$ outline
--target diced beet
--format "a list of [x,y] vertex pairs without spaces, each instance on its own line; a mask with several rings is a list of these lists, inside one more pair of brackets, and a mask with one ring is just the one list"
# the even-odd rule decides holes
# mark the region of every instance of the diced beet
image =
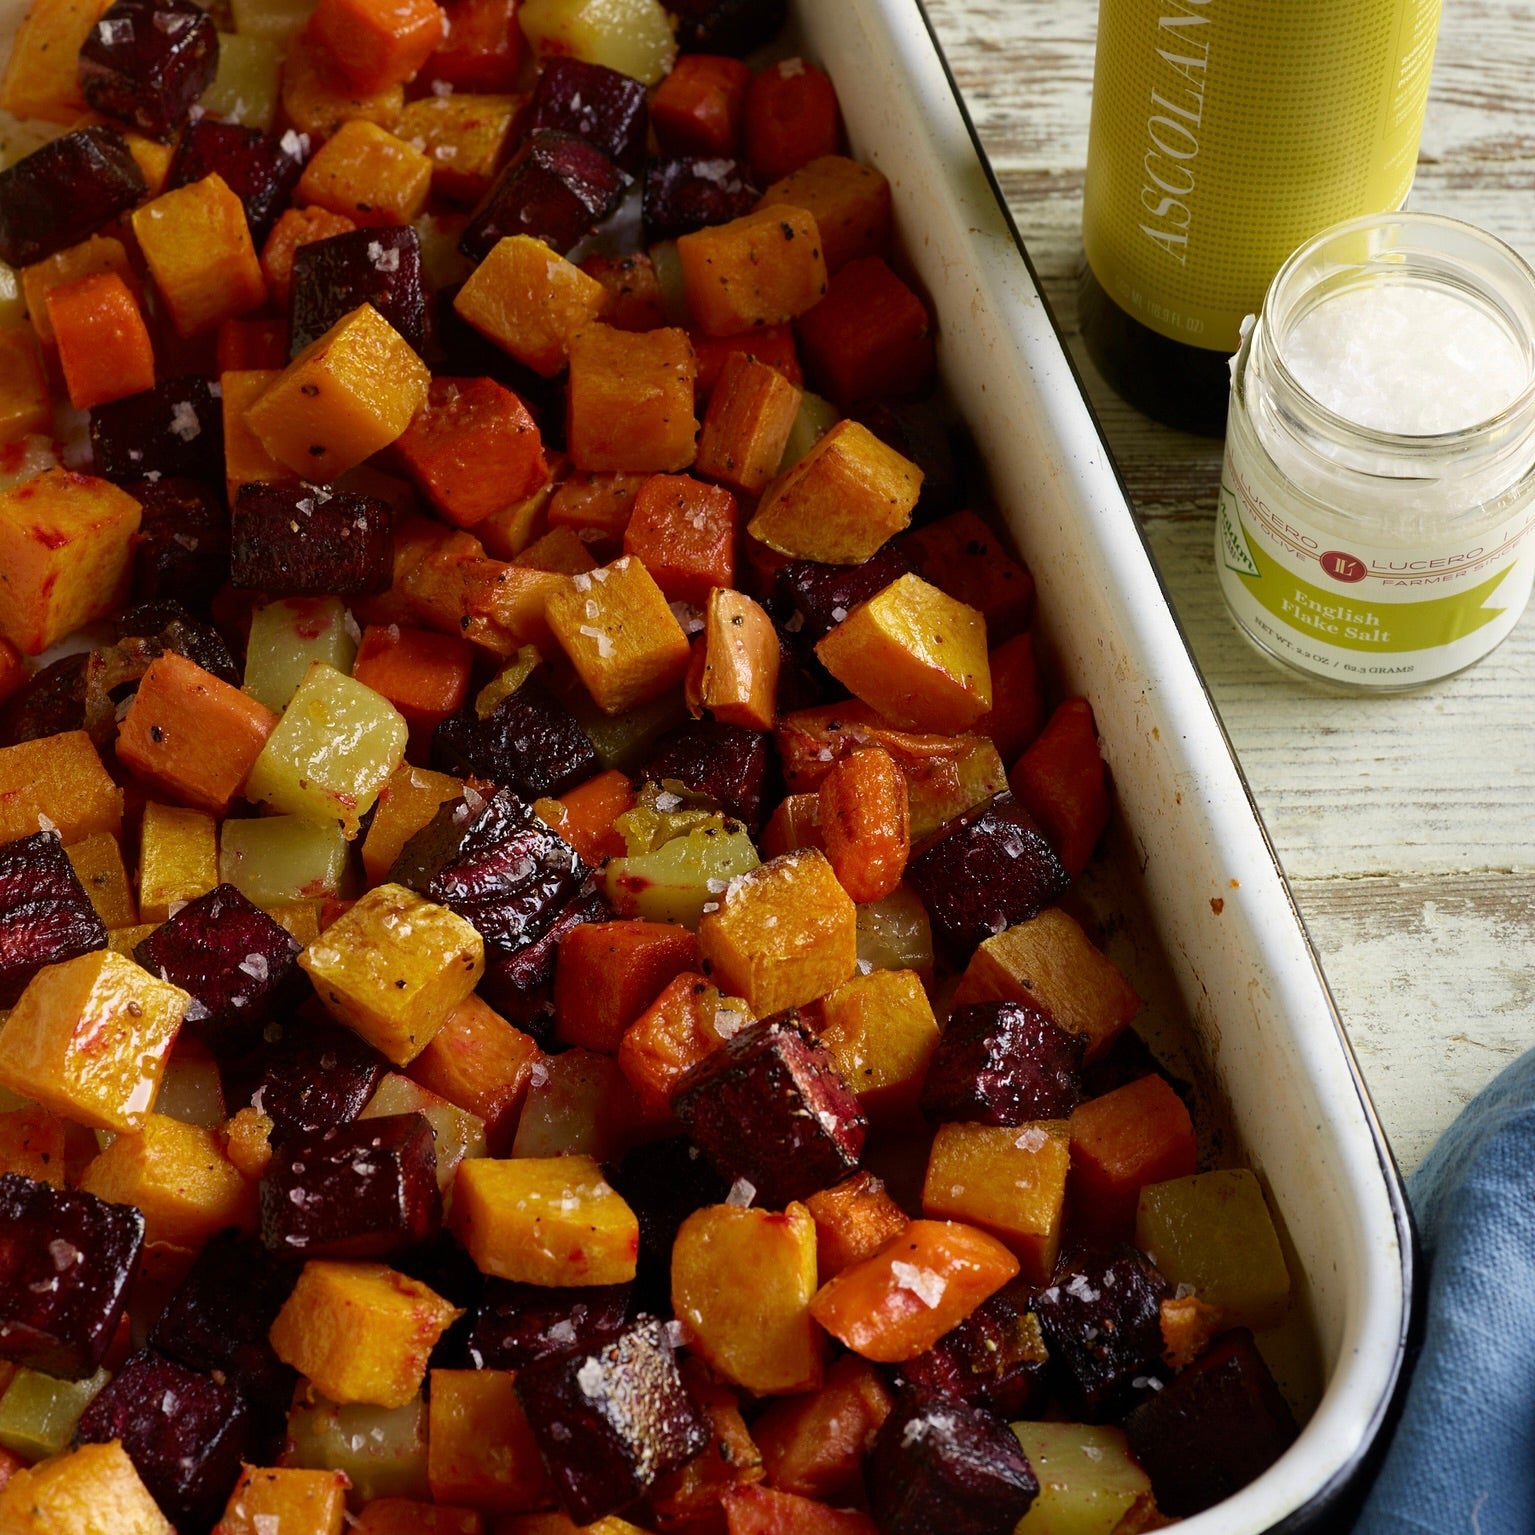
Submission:
[[1060,1263],[1050,1285],[1035,1296],[1035,1309],[1050,1353],[1052,1375],[1058,1393],[1086,1421],[1098,1421],[1118,1414],[1159,1386],[1168,1372],[1162,1362],[1161,1302],[1171,1296],[1173,1288],[1143,1253],[1127,1247],[1112,1253],[1088,1251]]
[[33,976],[45,965],[57,963],[107,946],[107,931],[68,858],[56,831],[41,832],[0,845],[0,911],[5,915],[0,927],[0,1005],[12,1006]]
[[515,393],[533,416],[546,451],[563,451],[566,438],[566,395],[564,374],[546,379],[515,359],[468,323],[452,305],[460,289],[456,286],[439,289],[434,314],[434,339],[442,360],[433,372],[446,377],[489,378]]
[[193,183],[217,173],[242,202],[252,234],[258,245],[288,203],[303,170],[307,141],[290,131],[279,136],[256,129],[202,117],[185,128],[167,177],[167,190]]
[[354,230],[300,246],[293,256],[292,277],[290,356],[294,356],[362,304],[369,303],[420,354],[428,348],[429,298],[422,265],[419,235],[413,226],[396,226]]
[[[964,472],[965,452],[956,450],[956,438],[963,438],[963,429],[955,426],[928,401],[872,399],[856,403],[848,414],[921,469],[923,478],[919,499],[912,513],[915,525],[955,512],[970,504],[969,489]],[[970,449],[969,457],[974,460],[973,444],[961,444]]]
[[502,238],[525,234],[543,241],[564,255],[617,207],[626,179],[620,168],[601,151],[574,134],[541,129],[528,136],[522,153],[506,168],[472,214],[460,240],[460,250],[474,262],[481,261]]
[[500,1015],[546,1047],[552,1039],[555,1023],[552,995],[559,943],[570,930],[584,923],[610,920],[613,913],[590,879],[538,938],[516,950],[487,947],[485,971],[477,990],[480,996]]
[[1037,1417],[1045,1404],[1048,1391],[1048,1355],[1039,1325],[1024,1298],[1003,1291],[997,1292],[925,1352],[897,1367],[903,1382],[983,1407],[1005,1421]]
[[643,777],[658,783],[678,782],[690,793],[706,796],[727,814],[741,820],[754,835],[761,828],[770,782],[770,737],[766,734],[712,720],[698,720],[680,726],[661,737],[644,764]]
[[630,1506],[666,1471],[676,1469],[701,1452],[710,1439],[706,1422],[681,1381],[665,1325],[654,1317],[640,1317],[616,1337],[594,1350],[578,1350],[533,1361],[517,1373],[515,1387],[564,1509],[577,1525],[586,1525]]
[[1137,1407],[1124,1421],[1130,1448],[1151,1479],[1158,1509],[1174,1517],[1193,1516],[1241,1489],[1269,1468],[1295,1440],[1298,1430],[1289,1407],[1247,1329],[1238,1329],[1221,1337],[1205,1355],[1177,1375],[1159,1394]]
[[118,215],[133,206],[147,192],[145,180],[122,135],[106,126],[90,126],[55,138],[0,173],[0,259],[14,267],[28,266],[84,240]]
[[196,1371],[221,1372],[249,1403],[259,1427],[268,1434],[283,1425],[297,1373],[278,1358],[268,1339],[269,1329],[293,1287],[299,1268],[272,1257],[258,1242],[231,1230],[218,1234],[201,1249],[188,1272],[148,1331],[146,1345]]
[[220,478],[225,470],[221,405],[214,397],[209,379],[190,376],[164,380],[149,389],[90,411],[90,432],[94,473],[121,486],[149,475],[203,479]]
[[33,673],[0,711],[0,746],[7,746],[85,727],[85,675],[88,654],[79,652],[61,658]]
[[642,213],[646,239],[651,242],[677,238],[702,228],[727,222],[754,210],[760,195],[746,163],[732,158],[687,157],[655,157],[646,164],[643,184]]
[[[263,1031],[264,1044],[250,1056],[230,1065],[226,1072],[226,1100],[253,1103],[274,1120],[273,1142],[278,1143],[354,1120],[366,1105],[389,1067],[383,1056],[348,1028],[300,1015],[284,1023],[269,1023]],[[251,1091],[240,1090],[247,1083]]]
[[784,27],[787,16],[787,0],[679,0],[669,8],[675,13],[678,48],[685,52],[716,54],[741,57],[772,41]]
[[143,1243],[144,1217],[135,1207],[106,1202],[89,1193],[59,1188],[12,1173],[0,1174],[0,1357],[57,1376],[82,1380],[99,1368],[114,1338],[139,1262]]
[[451,909],[472,923],[488,943],[513,952],[536,939],[579,891],[589,872],[579,855],[509,790],[499,789],[487,799],[472,792],[441,806],[431,822],[406,842],[391,869],[390,878]]
[[121,614],[114,624],[120,645],[133,636],[147,640],[159,647],[155,654],[170,651],[182,656],[233,686],[238,686],[241,680],[227,643],[217,629],[193,616],[179,601],[170,597],[138,602]]
[[187,479],[131,480],[123,487],[141,503],[141,522],[133,555],[132,598],[135,602],[172,600],[199,617],[208,617],[215,596],[229,578],[229,520],[221,492],[209,484]]
[[423,1115],[414,1113],[365,1118],[283,1141],[262,1175],[259,1192],[262,1241],[270,1251],[312,1258],[357,1259],[382,1257],[425,1241],[439,1229],[442,1211],[433,1130]]
[[219,43],[214,19],[191,0],[116,0],[90,30],[79,50],[78,75],[81,92],[94,111],[155,137],[163,137],[185,122],[194,104],[213,82],[218,67]]
[[392,516],[389,504],[375,497],[306,484],[253,483],[240,486],[233,513],[231,539],[231,583],[238,589],[261,591],[272,597],[328,595],[351,597],[382,592],[392,580]]
[[486,1281],[483,1296],[472,1318],[467,1343],[468,1356],[475,1369],[519,1369],[535,1360],[576,1349],[591,1352],[623,1331],[633,1315],[633,1286],[624,1283],[613,1286],[553,1288],[492,1278]]
[[744,1028],[686,1074],[672,1095],[671,1106],[688,1134],[725,1178],[751,1182],[763,1207],[780,1208],[839,1181],[859,1165],[867,1124],[850,1089],[837,1073],[826,1050],[786,1021],[770,1019]]
[[1079,1075],[1085,1037],[1063,1029],[1039,1009],[1012,1001],[966,1005],[953,1011],[928,1067],[921,1091],[921,1111],[930,1122],[971,1122],[1010,1127],[1034,1120],[1066,1118],[1081,1100]]
[[636,1283],[643,1303],[663,1309],[670,1308],[670,1254],[683,1220],[700,1208],[725,1201],[731,1182],[720,1174],[692,1141],[681,1135],[662,1140],[645,1143],[627,1151],[617,1166],[608,1170],[609,1181],[635,1212],[641,1230]]
[[241,1463],[250,1449],[251,1420],[247,1405],[234,1386],[146,1349],[134,1353],[85,1409],[75,1431],[79,1443],[120,1441],[147,1489],[173,1524],[184,1530],[206,1530],[219,1515],[240,1473]]
[[[887,543],[861,566],[835,566],[802,560],[788,561],[778,567],[774,575],[775,606],[784,613],[801,643],[815,643],[843,621],[852,609],[872,597],[910,570],[910,561],[895,544]],[[798,615],[800,621],[795,626],[793,615]]]
[[1071,879],[1044,835],[1010,793],[1002,793],[982,808],[955,819],[936,841],[909,862],[905,876],[929,912],[935,940],[951,964],[963,964],[979,942],[1033,916],[1056,901],[1066,890]]
[[432,736],[431,757],[434,768],[461,777],[478,777],[530,798],[558,795],[595,775],[601,769],[595,750],[573,715],[536,679],[529,679],[482,720],[472,704],[438,725]]
[[232,885],[223,884],[185,904],[136,946],[133,957],[148,971],[182,988],[193,997],[185,1018],[219,1054],[251,1046],[276,1007],[292,992],[301,945],[282,927]]
[[579,137],[629,173],[637,172],[644,157],[648,116],[646,88],[639,80],[600,64],[566,56],[545,59],[528,108],[525,131],[552,130]]
[[882,1535],[1010,1535],[1039,1492],[1037,1479],[1015,1436],[1001,1420],[966,1402],[917,1387],[903,1389],[879,1430],[865,1462],[865,1482],[871,1513]]

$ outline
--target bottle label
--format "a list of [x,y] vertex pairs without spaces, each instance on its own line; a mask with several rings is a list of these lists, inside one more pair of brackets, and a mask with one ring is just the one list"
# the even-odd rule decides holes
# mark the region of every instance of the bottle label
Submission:
[[1347,686],[1384,689],[1414,687],[1449,676],[1484,656],[1510,632],[1526,605],[1535,573],[1535,501],[1527,497],[1499,525],[1438,544],[1390,548],[1323,531],[1297,509],[1255,487],[1227,445],[1217,517],[1216,564],[1223,593],[1236,620],[1261,647],[1300,670]]
[[1187,344],[1234,353],[1243,316],[1257,312],[1274,272],[1303,240],[1344,218],[1401,207],[1413,180],[1441,0],[1336,0],[1260,5],[1250,0],[1101,0],[1083,222],[1084,252],[1096,278],[1116,305],[1155,332]]

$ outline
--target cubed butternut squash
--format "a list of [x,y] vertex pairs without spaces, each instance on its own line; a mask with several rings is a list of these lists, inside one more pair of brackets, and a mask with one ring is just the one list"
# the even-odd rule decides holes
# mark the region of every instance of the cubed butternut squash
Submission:
[[[12,1535],[116,1535],[117,1531],[131,1531],[133,1535],[175,1535],[174,1526],[163,1516],[119,1440],[101,1444],[86,1444],[17,1472],[0,1489],[0,1528]],[[98,1522],[100,1515],[110,1511],[111,1525]]]
[[202,812],[150,802],[145,805],[140,839],[139,908],[144,922],[161,922],[170,917],[172,906],[183,904],[211,890],[218,882],[218,853],[217,826],[213,817]]
[[14,327],[0,331],[0,444],[11,443],[30,434],[51,434],[53,426],[53,405],[36,338],[26,328]]
[[108,775],[88,734],[80,729],[0,748],[0,840],[8,841],[33,834],[51,824],[67,845],[102,831],[117,836],[122,826],[123,792]]
[[462,1504],[489,1513],[515,1513],[536,1510],[551,1501],[553,1492],[539,1449],[516,1391],[514,1373],[506,1369],[432,1370],[429,1401],[428,1472],[433,1497],[439,1504]]
[[296,191],[297,198],[352,220],[359,227],[409,224],[423,211],[432,182],[432,162],[422,151],[373,122],[360,119],[344,122],[307,164]]
[[709,594],[705,614],[699,701],[715,718],[725,723],[763,731],[770,729],[775,716],[780,657],[778,634],[765,610],[745,593],[717,586]]
[[387,130],[395,128],[404,108],[404,86],[397,83],[368,93],[354,88],[341,73],[328,50],[315,46],[306,24],[294,37],[283,60],[280,98],[284,114],[299,132],[322,138],[334,135],[343,124],[354,120],[371,122]]
[[805,210],[781,204],[682,236],[675,245],[688,309],[701,330],[708,336],[727,336],[791,320],[814,306],[826,292],[827,272],[815,217]]
[[327,54],[350,85],[361,92],[374,92],[410,81],[442,41],[445,30],[443,10],[432,0],[320,0],[309,21],[309,37]]
[[428,96],[407,104],[396,127],[399,138],[421,148],[432,164],[433,188],[446,198],[469,204],[477,202],[490,188],[512,141],[511,134],[527,98],[515,95],[457,92],[447,96]]
[[38,119],[72,127],[89,110],[78,83],[78,55],[93,26],[110,4],[110,0],[33,0],[21,17],[0,84],[0,108],[17,118]]
[[927,1068],[941,1034],[919,975],[908,969],[887,969],[854,976],[822,999],[819,1038],[830,1053],[838,1071],[872,1119],[878,1122],[898,1121],[914,1114]]
[[685,330],[665,327],[637,334],[594,322],[570,338],[567,425],[567,447],[573,467],[582,471],[623,471],[633,473],[673,473],[694,462],[698,424],[693,408],[697,361]]
[[889,182],[876,167],[839,155],[826,155],[813,160],[767,187],[758,203],[761,210],[784,205],[804,209],[815,217],[828,274],[833,274],[854,258],[887,254],[891,243],[892,206]]
[[65,847],[65,851],[75,872],[103,923],[109,929],[130,927],[138,921],[137,910],[129,884],[118,839],[110,833],[99,832]]
[[347,1478],[337,1471],[288,1467],[258,1467],[245,1464],[216,1529],[218,1535],[269,1535],[269,1531],[286,1531],[291,1527],[293,1535],[342,1535],[346,1514]]

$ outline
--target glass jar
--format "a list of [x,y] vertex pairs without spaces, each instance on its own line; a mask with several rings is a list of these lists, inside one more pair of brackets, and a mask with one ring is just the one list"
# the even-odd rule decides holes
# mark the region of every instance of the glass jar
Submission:
[[1386,213],[1337,224],[1304,245],[1281,267],[1235,359],[1216,535],[1216,563],[1222,590],[1237,624],[1260,649],[1295,670],[1342,686],[1369,690],[1414,688],[1453,674],[1485,655],[1510,632],[1526,605],[1535,566],[1535,273],[1510,247],[1474,226],[1428,213]]

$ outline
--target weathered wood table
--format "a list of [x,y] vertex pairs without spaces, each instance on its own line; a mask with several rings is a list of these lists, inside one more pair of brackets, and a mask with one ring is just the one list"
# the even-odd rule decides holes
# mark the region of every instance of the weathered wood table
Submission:
[[[923,0],[1102,424],[1159,568],[1288,877],[1403,1171],[1412,1169],[1469,1096],[1535,1039],[1535,611],[1487,660],[1456,678],[1410,696],[1346,698],[1276,670],[1245,644],[1223,611],[1213,566],[1213,528],[1221,444],[1161,428],[1127,407],[1097,378],[1076,337],[1074,290],[1098,0]],[[1535,260],[1535,10],[1510,0],[1456,0],[1446,3],[1412,206],[1475,221]]]

